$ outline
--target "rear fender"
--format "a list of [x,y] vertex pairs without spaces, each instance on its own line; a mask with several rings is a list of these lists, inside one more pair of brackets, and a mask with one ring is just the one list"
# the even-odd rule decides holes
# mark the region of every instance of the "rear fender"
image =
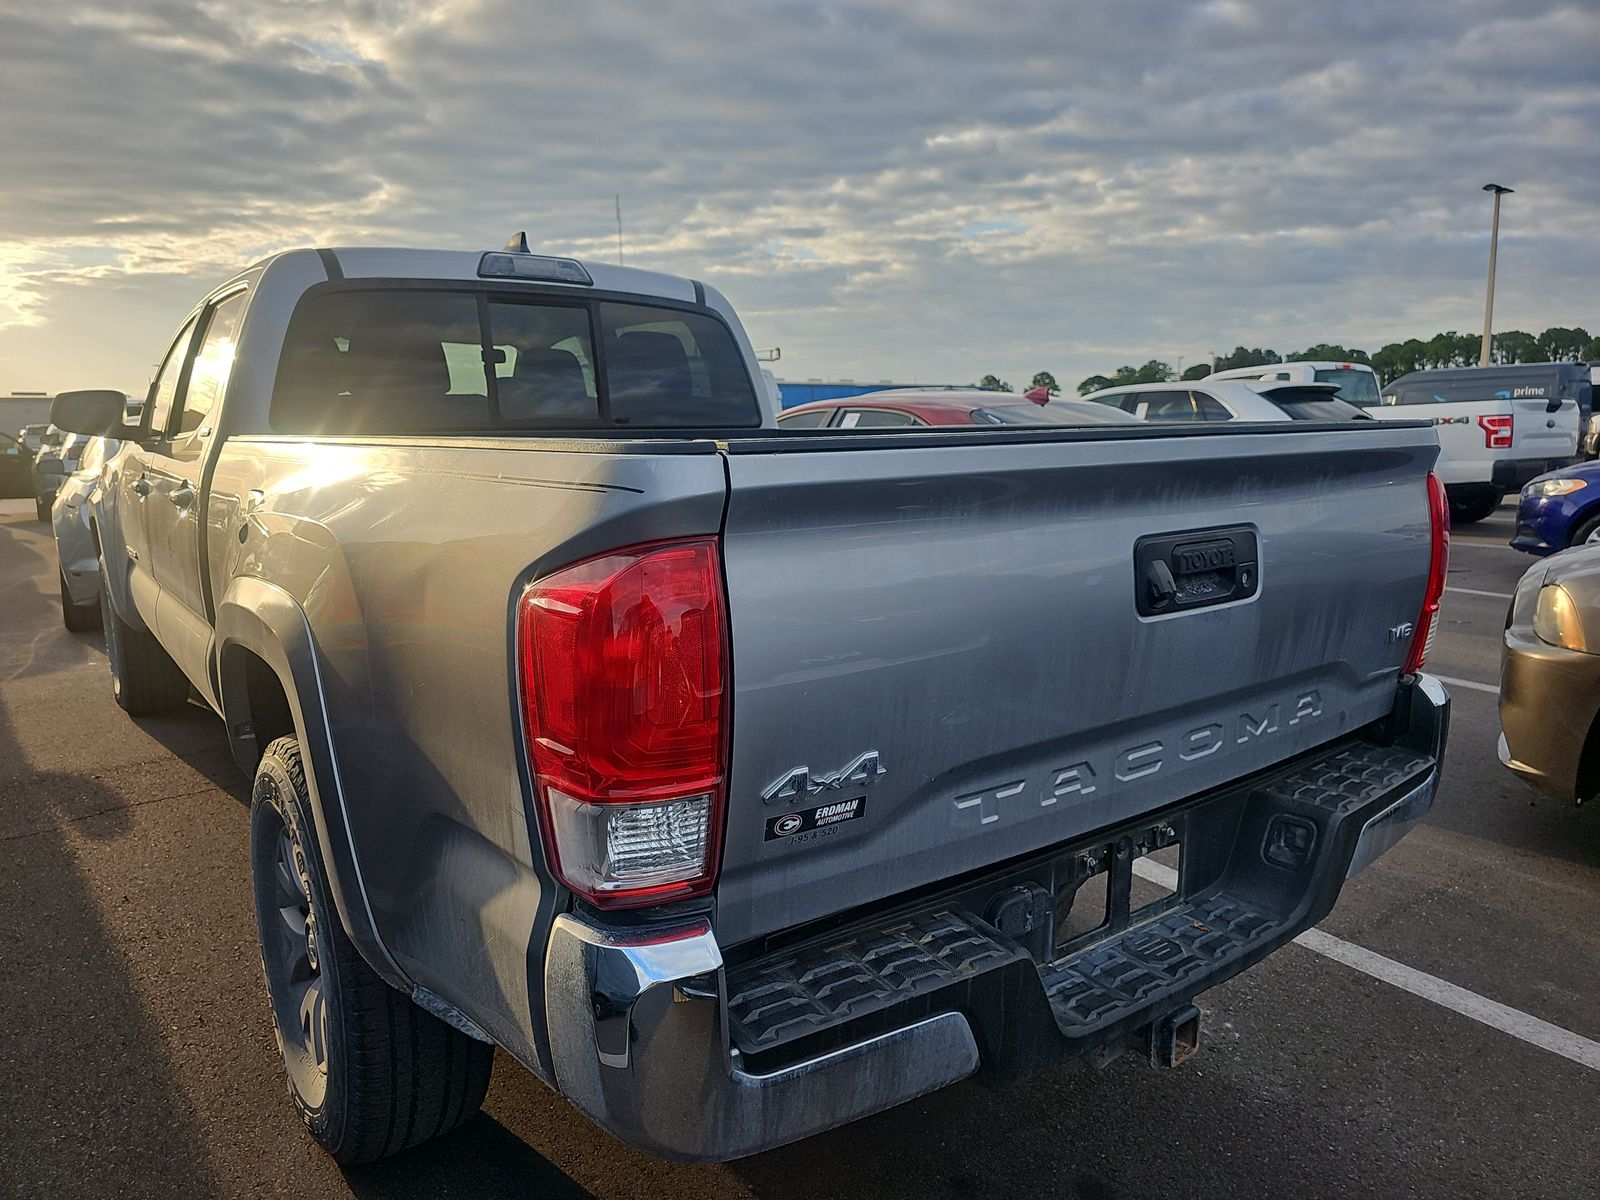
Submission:
[[258,743],[250,709],[248,683],[237,651],[249,651],[267,664],[281,684],[298,738],[319,843],[325,850],[333,899],[344,929],[367,963],[392,985],[409,994],[413,986],[383,944],[373,920],[349,827],[333,741],[330,737],[321,678],[309,625],[300,604],[284,589],[256,578],[235,578],[218,606],[215,633],[217,681],[230,745],[241,768],[251,775],[265,746]]

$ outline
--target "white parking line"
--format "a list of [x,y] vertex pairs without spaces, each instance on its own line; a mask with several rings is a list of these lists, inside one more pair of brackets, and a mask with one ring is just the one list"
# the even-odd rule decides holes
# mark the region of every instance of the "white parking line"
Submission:
[[1476,596],[1510,600],[1513,594],[1507,593],[1447,585],[1444,590],[1448,593],[1458,593]]
[[1496,686],[1483,683],[1440,675],[1434,676],[1448,686],[1467,689],[1495,695],[1499,695],[1500,689]]
[[[1476,1021],[1593,1070],[1600,1071],[1600,1044],[1550,1023],[1316,929],[1308,930],[1293,939],[1297,945]],[[1177,889],[1178,872],[1148,859],[1137,859],[1132,866],[1135,874],[1167,890]]]

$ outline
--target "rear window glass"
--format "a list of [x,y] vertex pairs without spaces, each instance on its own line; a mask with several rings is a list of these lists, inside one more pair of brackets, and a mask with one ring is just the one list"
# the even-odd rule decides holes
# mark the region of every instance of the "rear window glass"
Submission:
[[1357,407],[1322,390],[1286,388],[1279,388],[1263,395],[1293,420],[1340,421],[1364,418],[1365,414]]
[[725,326],[708,315],[627,304],[601,303],[599,307],[611,419],[616,424],[643,427],[746,426],[759,424],[760,416],[752,386],[734,341]]
[[331,434],[476,432],[619,426],[644,428],[757,426],[761,414],[740,353],[727,327],[709,315],[660,307],[530,295],[522,298],[457,291],[360,289],[324,292],[302,303],[289,326],[273,399],[270,424],[278,432]]
[[1339,368],[1315,370],[1316,382],[1332,383],[1338,386],[1340,398],[1359,407],[1376,407],[1382,403],[1375,373]]

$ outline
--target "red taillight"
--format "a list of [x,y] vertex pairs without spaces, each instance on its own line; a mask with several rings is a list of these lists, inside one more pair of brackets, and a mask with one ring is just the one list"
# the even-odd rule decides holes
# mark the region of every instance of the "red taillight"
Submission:
[[709,892],[720,851],[725,752],[726,622],[716,540],[696,538],[622,550],[572,565],[529,585],[518,606],[518,648],[524,718],[546,849],[553,869],[569,887],[603,907],[630,907]]
[[1430,473],[1427,484],[1431,531],[1431,552],[1429,573],[1423,606],[1417,620],[1409,652],[1401,674],[1411,674],[1421,669],[1431,648],[1437,632],[1438,616],[1447,573],[1450,529],[1449,506],[1445,489],[1438,476]]
[[1512,447],[1513,441],[1514,415],[1488,415],[1478,417],[1478,422],[1484,433],[1486,449],[1506,449]]

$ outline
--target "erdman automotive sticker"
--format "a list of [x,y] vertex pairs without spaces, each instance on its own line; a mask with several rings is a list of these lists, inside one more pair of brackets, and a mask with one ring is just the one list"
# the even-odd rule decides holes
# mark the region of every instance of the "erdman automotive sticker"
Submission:
[[799,835],[858,819],[864,815],[866,798],[859,796],[852,798],[834,801],[811,808],[782,814],[768,819],[765,824],[765,840],[770,841]]

